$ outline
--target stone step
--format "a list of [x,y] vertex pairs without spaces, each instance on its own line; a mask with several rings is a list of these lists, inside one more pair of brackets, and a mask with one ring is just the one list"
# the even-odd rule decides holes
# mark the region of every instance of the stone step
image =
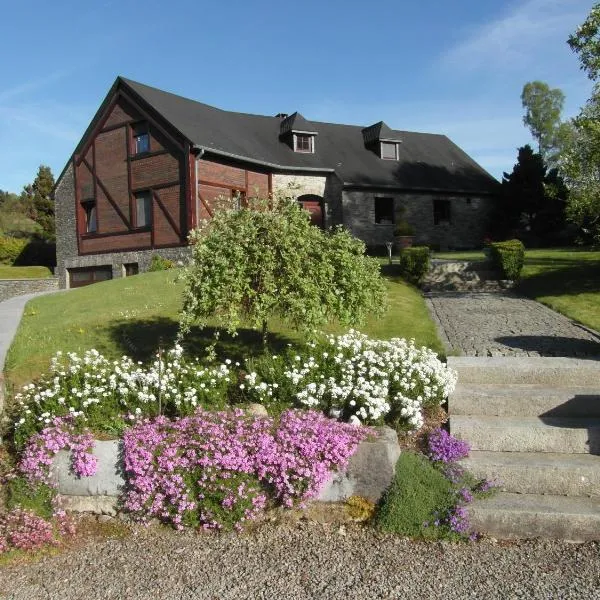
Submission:
[[462,465],[478,478],[496,480],[501,491],[527,494],[545,494],[579,496],[600,496],[600,456],[583,454],[504,452],[472,451],[467,459],[461,460]]
[[548,495],[517,494],[502,492],[490,498],[475,501],[469,507],[469,513],[473,530],[498,538],[527,538],[536,537],[558,539],[580,542],[600,539],[600,498],[573,497]]
[[450,418],[450,431],[453,436],[469,441],[473,450],[517,452],[543,452],[600,454],[600,419],[555,417],[517,417],[467,416],[455,415]]
[[600,417],[600,389],[581,386],[556,387],[534,384],[476,384],[459,382],[448,400],[449,415],[524,416],[583,417]]
[[460,383],[493,384],[535,384],[555,387],[576,386],[592,387],[600,391],[600,360],[557,357],[448,357],[448,366],[457,371]]

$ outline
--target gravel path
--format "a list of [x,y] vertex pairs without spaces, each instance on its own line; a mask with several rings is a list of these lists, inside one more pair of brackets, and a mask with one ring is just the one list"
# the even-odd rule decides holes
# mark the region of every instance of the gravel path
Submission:
[[468,356],[566,356],[573,357],[600,356],[600,335],[572,321],[538,302],[509,293],[454,292],[450,293],[431,293],[427,299],[430,310],[447,345],[452,349],[457,350]]
[[473,544],[419,543],[392,536],[383,536],[355,525],[326,525],[310,522],[300,522],[296,525],[263,526],[253,533],[214,535],[177,534],[161,529],[136,530],[126,538],[91,542],[81,548],[32,564],[0,569],[0,595],[8,599],[113,599],[208,599],[279,598],[291,599],[443,598],[447,600],[469,598],[525,598],[530,599],[571,598],[600,599],[600,545],[593,543],[578,545],[561,542],[534,541],[495,545],[488,541]]

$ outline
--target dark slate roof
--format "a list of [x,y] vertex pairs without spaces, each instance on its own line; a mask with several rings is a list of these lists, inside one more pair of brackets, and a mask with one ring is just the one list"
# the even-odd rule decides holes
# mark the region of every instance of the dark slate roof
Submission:
[[300,114],[294,113],[294,124],[305,122],[311,131],[318,133],[314,153],[296,153],[280,136],[281,117],[256,115],[223,110],[120,77],[119,82],[127,87],[153,108],[188,140],[206,152],[262,164],[281,170],[334,171],[346,185],[370,187],[475,192],[493,192],[498,184],[494,178],[444,135],[392,130],[383,123],[377,123],[378,135],[385,134],[385,139],[399,140],[399,161],[383,160],[364,144],[363,127],[313,121],[308,123]]
[[390,140],[401,141],[395,133],[391,130],[387,124],[381,121],[368,127],[362,128],[363,137],[365,144],[370,144],[377,141],[384,140]]
[[309,122],[299,113],[296,112],[281,120],[280,125],[280,134],[283,135],[292,132],[318,133],[316,130],[315,125]]

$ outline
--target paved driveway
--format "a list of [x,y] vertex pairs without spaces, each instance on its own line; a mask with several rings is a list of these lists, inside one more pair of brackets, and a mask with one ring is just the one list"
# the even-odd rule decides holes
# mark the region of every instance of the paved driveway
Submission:
[[600,334],[578,324],[537,302],[511,293],[493,293],[458,292],[454,293],[431,293],[427,298],[428,305],[444,341],[449,348],[468,356],[513,356],[517,355],[534,356],[600,357]]

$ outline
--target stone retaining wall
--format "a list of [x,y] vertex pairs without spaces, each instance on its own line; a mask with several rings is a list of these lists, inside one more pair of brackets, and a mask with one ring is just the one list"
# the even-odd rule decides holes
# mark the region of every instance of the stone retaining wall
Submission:
[[[116,440],[111,441],[96,441],[93,452],[98,459],[98,469],[96,475],[79,478],[72,474],[70,452],[60,451],[54,459],[51,471],[52,481],[58,492],[61,506],[67,510],[105,514],[116,514],[119,496],[125,483],[123,474],[121,441]],[[400,449],[395,431],[387,427],[378,428],[378,437],[362,441],[344,471],[332,473],[329,480],[322,489],[316,500],[324,502],[341,502],[353,495],[362,496],[376,503],[391,482],[394,475],[395,466],[400,454]]]
[[58,279],[54,278],[46,278],[44,279],[8,279],[0,280],[0,302],[16,296],[39,292],[47,292],[59,290]]

